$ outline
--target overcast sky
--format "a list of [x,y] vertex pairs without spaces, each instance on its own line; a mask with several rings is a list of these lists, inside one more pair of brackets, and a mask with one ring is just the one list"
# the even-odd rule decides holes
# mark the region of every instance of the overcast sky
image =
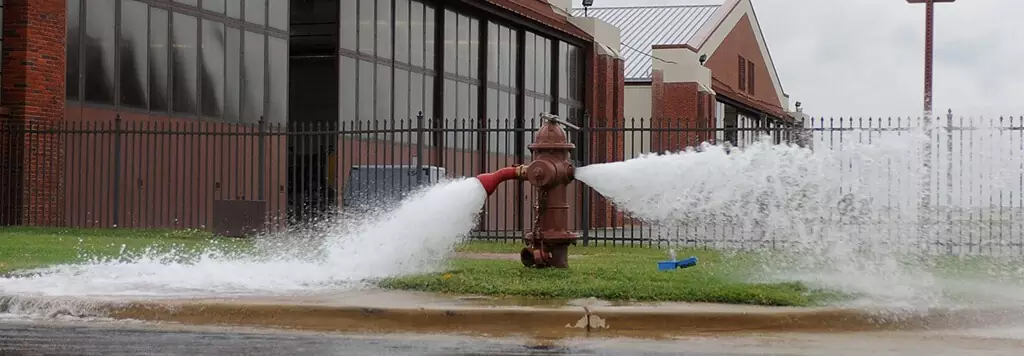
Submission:
[[[791,97],[791,102],[801,101],[806,112],[813,116],[919,116],[923,110],[924,6],[907,4],[904,0],[752,0],[784,89]],[[956,114],[965,116],[1024,115],[1024,24],[1018,15],[1024,14],[1024,0],[960,0],[956,3],[936,5],[934,88],[934,110],[943,114],[950,107]],[[721,0],[595,0],[595,7],[612,6],[723,3]]]

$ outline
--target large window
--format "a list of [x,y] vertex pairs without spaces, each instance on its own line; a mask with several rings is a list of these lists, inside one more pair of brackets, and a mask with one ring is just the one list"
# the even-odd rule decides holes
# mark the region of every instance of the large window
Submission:
[[262,117],[273,124],[287,122],[287,104],[289,1],[285,0],[89,0],[67,0],[67,59],[66,94],[68,100],[79,100],[88,105],[110,106],[117,110],[136,110],[158,115],[167,115],[233,122],[255,123]]
[[[528,155],[528,148],[516,136],[524,136],[527,145],[533,134],[522,135],[522,129],[536,128],[541,113],[554,113],[577,123],[583,118],[583,50],[578,43],[569,43],[548,34],[534,31],[521,24],[498,19],[473,7],[440,1],[414,0],[353,0],[339,3],[339,25],[340,121],[347,126],[391,119],[406,123],[405,128],[414,127],[416,115],[421,112],[437,127],[444,125],[448,132],[458,128],[461,133],[431,138],[431,143],[440,138],[446,147],[465,149],[484,149],[496,152]],[[469,131],[483,127],[490,129],[486,136]],[[394,139],[407,139],[408,135]]]
[[[434,7],[415,0],[355,0],[340,3],[340,52],[341,56],[339,70],[339,114],[341,123],[347,127],[366,127],[380,120],[395,120],[395,126],[400,129],[417,129],[417,116],[422,112],[425,119],[433,118],[434,80],[432,40],[435,29],[435,12]],[[416,137],[410,131],[392,138],[404,141],[415,141]]]

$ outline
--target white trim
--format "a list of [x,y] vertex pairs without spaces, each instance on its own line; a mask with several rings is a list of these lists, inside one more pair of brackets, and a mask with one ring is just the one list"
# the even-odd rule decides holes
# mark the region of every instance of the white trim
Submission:
[[712,21],[708,21],[694,37],[687,44],[697,49],[698,53],[703,53],[711,57],[727,36],[733,29],[744,15],[748,15],[753,31],[766,65],[780,104],[784,110],[789,110],[785,92],[779,79],[777,71],[772,59],[752,5],[751,0],[729,0],[717,10]]

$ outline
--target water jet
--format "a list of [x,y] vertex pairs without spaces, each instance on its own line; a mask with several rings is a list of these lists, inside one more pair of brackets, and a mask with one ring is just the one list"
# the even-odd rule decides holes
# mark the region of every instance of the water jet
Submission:
[[568,230],[569,210],[566,187],[574,180],[575,167],[569,160],[570,154],[575,147],[568,139],[567,133],[560,125],[577,128],[553,115],[544,115],[544,122],[537,132],[533,143],[529,145],[533,160],[525,165],[517,165],[500,169],[492,173],[481,174],[477,176],[488,195],[492,194],[500,183],[510,180],[524,180],[529,182],[538,192],[533,225],[524,235],[525,248],[520,253],[521,261],[526,267],[546,268],[544,267],[568,268],[568,246],[576,243],[579,236]]

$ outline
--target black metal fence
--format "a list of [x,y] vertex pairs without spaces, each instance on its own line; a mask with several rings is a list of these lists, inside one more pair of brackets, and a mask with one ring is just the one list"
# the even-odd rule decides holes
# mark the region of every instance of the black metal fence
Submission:
[[[530,160],[529,149],[538,120],[436,120],[422,118],[363,122],[237,125],[217,122],[113,119],[93,122],[4,123],[0,141],[0,225],[206,229],[229,235],[290,229],[384,204],[441,177],[466,177]],[[829,207],[827,214],[810,216],[798,232],[755,224],[757,217],[696,215],[670,223],[648,223],[631,218],[588,187],[574,181],[569,189],[573,220],[570,225],[587,244],[653,245],[678,244],[713,247],[769,248],[818,240],[852,226],[861,234],[883,235],[886,242],[902,248],[952,253],[1024,254],[1024,127],[1020,118],[969,119],[949,115],[928,120],[899,118],[828,119],[809,118],[796,122],[766,124],[760,120],[742,118],[715,123],[668,119],[588,119],[569,135],[577,146],[573,160],[580,165],[627,160],[644,154],[684,150],[709,142],[741,148],[754,144],[805,146],[838,160],[835,187],[872,187],[862,198],[872,201],[857,219],[842,219],[843,207]],[[483,239],[517,240],[533,220],[534,193],[527,182],[509,182],[488,199],[472,237]],[[916,141],[922,158],[912,162],[889,154],[886,164],[863,165],[872,149],[897,152]],[[913,234],[914,242],[900,241]]]

